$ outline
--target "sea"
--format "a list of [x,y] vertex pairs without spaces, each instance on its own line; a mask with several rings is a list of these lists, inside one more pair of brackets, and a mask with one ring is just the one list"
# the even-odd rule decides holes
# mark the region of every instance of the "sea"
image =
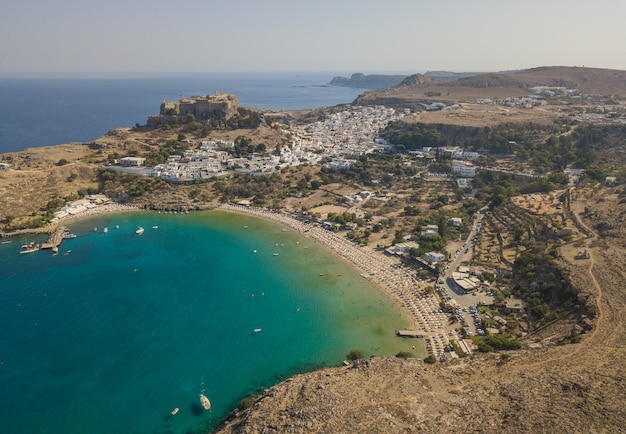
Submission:
[[327,84],[337,73],[330,72],[306,73],[271,73],[267,72],[251,73],[221,73],[136,76],[113,78],[0,78],[0,154],[35,147],[94,140],[113,128],[133,126],[146,123],[148,116],[159,114],[160,104],[164,101],[175,101],[183,97],[214,94],[218,92],[236,94],[241,106],[249,108],[287,110],[292,110],[323,107],[352,102],[364,89],[331,86]]
[[[43,236],[16,237],[0,247],[0,433],[208,433],[248,395],[257,393],[295,374],[341,364],[352,349],[361,350],[365,356],[410,351],[421,357],[424,349],[414,341],[395,338],[395,330],[407,327],[407,322],[396,305],[351,266],[301,234],[276,223],[248,216],[215,210],[185,214],[138,212],[96,216],[70,222],[68,226],[78,237],[64,241],[57,255],[48,250],[19,255],[20,244],[43,240]],[[40,125],[31,118],[16,123],[3,118],[5,137],[29,136],[34,141],[8,144],[14,148],[41,145],[92,139],[110,128],[142,120],[157,109],[160,100],[217,90],[237,93],[242,105],[281,109],[314,107],[350,101],[359,91],[314,85],[323,82],[288,76],[284,81],[271,77],[264,81],[237,79],[231,89],[224,84],[203,87],[202,81],[181,80],[188,85],[177,87],[168,79],[153,79],[152,83],[161,83],[162,95],[155,96],[157,86],[134,80],[23,81],[23,99],[32,101],[31,114],[41,110]],[[49,118],[57,115],[54,105],[94,121],[83,133],[80,120],[60,121],[57,130],[39,127],[57,124]],[[200,408],[199,393],[203,390],[212,403],[210,412]],[[126,115],[124,122],[108,117],[118,110]],[[135,232],[139,226],[146,230],[139,236]],[[87,114],[87,107],[97,107]]]

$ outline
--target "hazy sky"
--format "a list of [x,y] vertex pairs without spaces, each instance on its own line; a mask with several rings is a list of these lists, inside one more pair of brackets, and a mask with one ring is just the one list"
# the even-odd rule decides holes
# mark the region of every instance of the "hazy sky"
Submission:
[[431,70],[478,71],[507,70],[549,65],[586,66],[626,70],[626,0],[573,1],[569,0],[322,0],[307,1],[287,0],[101,0],[20,0],[4,2],[0,10],[0,74],[34,73],[40,75],[62,73],[83,74],[118,72],[235,71],[289,71],[416,72]]

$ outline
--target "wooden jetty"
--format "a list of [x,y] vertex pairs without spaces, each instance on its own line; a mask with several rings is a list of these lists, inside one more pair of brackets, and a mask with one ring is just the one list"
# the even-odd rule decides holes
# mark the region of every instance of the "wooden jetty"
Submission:
[[51,233],[46,241],[41,245],[41,249],[50,249],[54,247],[58,247],[62,243],[63,239],[63,233],[67,231],[68,229],[62,226],[57,228]]

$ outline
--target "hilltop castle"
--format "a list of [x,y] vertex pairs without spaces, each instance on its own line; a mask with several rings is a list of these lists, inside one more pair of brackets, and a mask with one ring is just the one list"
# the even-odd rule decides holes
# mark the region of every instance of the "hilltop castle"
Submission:
[[173,102],[163,102],[160,107],[160,114],[157,116],[149,116],[147,122],[147,127],[152,127],[171,122],[176,116],[183,123],[187,122],[189,115],[193,115],[193,119],[200,121],[207,120],[213,118],[228,119],[236,113],[239,107],[239,103],[236,95],[216,92],[213,96],[209,95],[186,98]]

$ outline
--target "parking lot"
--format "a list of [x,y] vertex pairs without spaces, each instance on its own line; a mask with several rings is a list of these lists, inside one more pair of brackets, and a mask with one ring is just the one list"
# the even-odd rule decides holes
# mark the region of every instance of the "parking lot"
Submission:
[[484,327],[478,307],[482,305],[493,305],[494,297],[492,293],[481,285],[475,290],[467,291],[457,284],[453,277],[453,272],[457,271],[462,264],[472,263],[475,245],[481,229],[481,222],[485,209],[477,213],[470,233],[466,240],[452,255],[449,262],[438,279],[435,287],[442,300],[450,307],[451,315],[456,318],[464,329],[470,334],[484,335]]

